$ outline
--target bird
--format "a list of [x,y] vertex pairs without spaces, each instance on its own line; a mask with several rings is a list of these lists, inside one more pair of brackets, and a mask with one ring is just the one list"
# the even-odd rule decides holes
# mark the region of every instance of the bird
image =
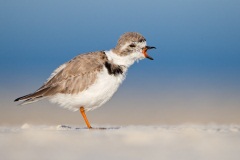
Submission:
[[145,37],[137,32],[126,32],[118,38],[117,44],[114,49],[84,53],[78,55],[69,61],[61,65],[56,69],[53,72],[42,86],[34,92],[18,98],[13,101],[23,101],[19,105],[29,104],[40,100],[47,99],[51,102],[57,104],[61,107],[74,111],[79,111],[83,118],[88,129],[94,128],[90,124],[85,112],[93,110],[101,106],[109,100],[118,89],[121,84],[124,80],[129,67],[134,64],[134,62],[147,58],[153,61],[153,58],[148,55],[147,50],[152,49],[156,49],[156,47],[148,46]]

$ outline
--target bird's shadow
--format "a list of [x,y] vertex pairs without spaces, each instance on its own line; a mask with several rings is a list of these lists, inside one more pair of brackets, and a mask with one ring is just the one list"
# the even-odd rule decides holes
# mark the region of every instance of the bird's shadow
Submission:
[[57,128],[65,130],[116,130],[121,128],[119,127],[93,127],[89,129],[90,128],[84,127],[74,127],[67,125],[61,125]]

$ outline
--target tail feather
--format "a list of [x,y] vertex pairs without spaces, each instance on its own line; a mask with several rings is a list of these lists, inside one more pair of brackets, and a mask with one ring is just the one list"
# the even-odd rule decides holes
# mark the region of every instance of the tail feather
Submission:
[[31,98],[34,93],[33,93],[26,95],[18,98],[14,100],[14,102],[19,101],[21,101],[26,100]]
[[45,94],[45,92],[46,94],[49,88],[44,88],[46,89],[39,90],[33,93],[20,97],[14,100],[14,102],[19,101],[23,101],[23,102],[19,104],[22,105],[23,105],[35,102],[47,97]]
[[31,98],[26,100],[19,104],[20,105],[24,105],[36,102],[45,98],[47,97],[39,97],[37,98]]

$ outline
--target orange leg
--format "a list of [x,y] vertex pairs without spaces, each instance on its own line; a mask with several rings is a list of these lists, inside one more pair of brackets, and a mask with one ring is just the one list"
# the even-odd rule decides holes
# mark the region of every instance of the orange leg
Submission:
[[85,113],[85,111],[84,107],[80,107],[80,113],[82,114],[82,118],[83,117],[88,128],[91,129],[92,128],[89,122]]

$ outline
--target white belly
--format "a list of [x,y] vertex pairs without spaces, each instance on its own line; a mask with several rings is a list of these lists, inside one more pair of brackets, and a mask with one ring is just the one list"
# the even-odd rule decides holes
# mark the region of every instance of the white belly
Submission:
[[118,76],[110,75],[109,75],[107,70],[105,67],[102,72],[99,74],[97,79],[95,83],[86,90],[83,91],[77,94],[72,95],[70,94],[58,94],[50,98],[51,103],[56,103],[65,108],[69,109],[73,111],[77,111],[82,106],[84,107],[86,111],[92,110],[97,108],[98,107],[99,107],[109,100],[112,96],[117,90],[119,86],[125,78],[125,75],[126,71],[122,74],[116,75]]

